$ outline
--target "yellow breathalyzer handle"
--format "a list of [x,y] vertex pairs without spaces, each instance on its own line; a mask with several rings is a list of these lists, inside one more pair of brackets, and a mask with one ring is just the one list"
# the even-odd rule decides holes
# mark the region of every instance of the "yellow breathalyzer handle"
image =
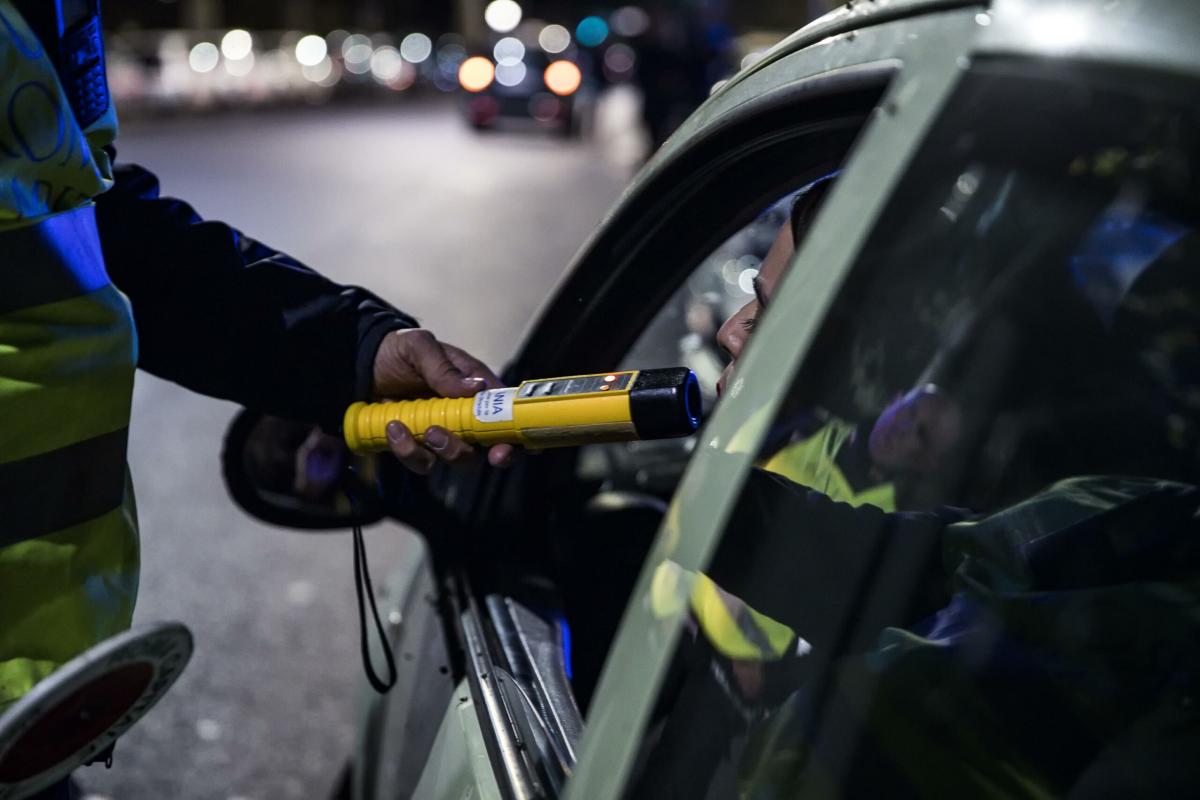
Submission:
[[355,403],[346,410],[343,427],[346,443],[353,452],[363,454],[389,450],[385,427],[394,420],[403,423],[420,442],[429,426],[440,426],[471,444],[487,445],[507,443],[543,448],[580,445],[590,443],[664,438],[688,435],[697,429],[701,415],[699,386],[694,374],[687,368],[674,368],[615,372],[526,381],[515,387],[486,390],[470,398],[438,398],[380,403]]

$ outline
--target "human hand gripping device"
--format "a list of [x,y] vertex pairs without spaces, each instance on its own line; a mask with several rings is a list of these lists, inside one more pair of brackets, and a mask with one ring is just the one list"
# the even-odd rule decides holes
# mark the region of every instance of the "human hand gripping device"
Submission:
[[635,370],[524,381],[520,386],[486,390],[468,398],[437,398],[376,403],[354,403],[345,412],[343,429],[347,446],[358,455],[389,450],[385,427],[392,421],[402,422],[420,442],[429,426],[438,425],[473,445],[516,444],[538,449],[608,442],[667,438],[691,435],[698,427],[701,414],[701,400],[698,381],[689,368]]
[[[685,436],[697,430],[701,414],[701,398],[697,378],[688,368],[674,368],[625,371],[525,381],[520,386],[486,390],[468,398],[437,398],[376,403],[355,403],[346,410],[343,422],[344,441],[358,455],[388,451],[386,428],[391,421],[402,422],[420,442],[429,426],[438,425],[473,445],[517,444],[539,449],[596,443]],[[354,524],[355,577],[359,608],[362,657],[368,679],[377,692],[386,693],[396,683],[397,673],[391,647],[382,647],[388,677],[380,677],[371,660],[367,629],[367,606],[368,602],[380,641],[387,640],[375,603],[360,525]]]

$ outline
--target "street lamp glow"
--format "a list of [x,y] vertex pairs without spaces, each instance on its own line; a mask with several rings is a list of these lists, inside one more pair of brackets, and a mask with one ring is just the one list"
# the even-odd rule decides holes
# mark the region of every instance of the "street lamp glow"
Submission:
[[609,46],[604,55],[603,60],[606,72],[618,78],[627,76],[631,73],[636,62],[636,55],[634,50],[623,42]]
[[523,12],[519,4],[513,0],[492,0],[485,9],[485,21],[489,28],[499,33],[508,33],[517,27],[521,20]]
[[597,47],[607,39],[609,32],[608,24],[602,18],[593,15],[585,18],[578,24],[575,35],[578,42],[586,47]]
[[365,45],[369,50],[371,47],[371,41],[369,37],[361,34],[351,34],[342,40],[341,49],[343,59],[347,58],[352,49],[360,45]]
[[386,83],[394,80],[400,77],[405,67],[405,62],[398,50],[391,46],[383,46],[375,50],[370,59],[370,68],[374,78],[379,82]]
[[496,43],[493,52],[495,62],[500,66],[508,66],[522,63],[526,52],[524,44],[518,39],[514,37],[505,37]]
[[631,38],[639,36],[646,32],[650,25],[649,15],[642,9],[636,6],[624,6],[613,13],[610,19],[612,30],[621,36]]
[[331,59],[327,55],[314,65],[303,65],[302,72],[305,78],[312,83],[322,84],[333,76],[334,65]]
[[249,32],[242,29],[234,29],[227,32],[221,40],[221,52],[228,59],[237,61],[243,59],[251,53],[253,42]]
[[220,56],[219,48],[214,44],[206,41],[196,44],[189,53],[188,62],[192,70],[198,73],[205,73],[210,72],[217,66]]
[[253,53],[248,51],[244,57],[237,59],[225,59],[224,64],[225,69],[231,76],[240,77],[247,75],[252,71],[255,65],[255,57]]
[[319,64],[326,58],[328,51],[327,43],[323,37],[311,34],[303,37],[297,42],[295,49],[296,60],[303,66],[315,66]]
[[356,74],[364,74],[370,70],[370,60],[373,54],[373,50],[369,44],[357,43],[344,51],[344,60],[346,68],[349,72]]
[[539,44],[544,51],[551,54],[562,53],[571,43],[571,34],[563,25],[553,24],[544,27],[539,34],[538,39]]
[[411,33],[402,40],[400,47],[400,54],[407,61],[414,64],[422,63],[431,55],[433,47],[432,42],[428,36],[422,33]]
[[513,87],[517,86],[523,82],[527,73],[527,67],[522,61],[517,62],[497,65],[495,69],[495,79],[497,83],[507,87]]

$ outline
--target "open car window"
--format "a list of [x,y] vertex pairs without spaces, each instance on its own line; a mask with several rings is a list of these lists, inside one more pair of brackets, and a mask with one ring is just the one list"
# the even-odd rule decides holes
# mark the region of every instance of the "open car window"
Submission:
[[[618,365],[619,370],[677,366],[687,367],[697,375],[704,409],[712,409],[717,399],[716,384],[729,358],[716,341],[720,324],[756,296],[753,283],[778,233],[789,221],[792,204],[799,191],[791,187],[708,254],[662,307]],[[695,443],[695,436],[685,438],[598,445],[582,448],[578,468],[582,480],[603,481],[608,491],[645,493],[658,498],[668,498],[678,482]]]
[[972,67],[882,213],[765,434],[722,446],[751,448],[758,458],[731,510],[723,538],[703,572],[657,563],[648,602],[666,621],[687,608],[673,663],[663,683],[627,793],[631,797],[1184,796],[1200,782],[1196,760],[1195,692],[1200,685],[1200,525],[1200,128],[1193,85],[1125,80],[1122,75],[994,61]]

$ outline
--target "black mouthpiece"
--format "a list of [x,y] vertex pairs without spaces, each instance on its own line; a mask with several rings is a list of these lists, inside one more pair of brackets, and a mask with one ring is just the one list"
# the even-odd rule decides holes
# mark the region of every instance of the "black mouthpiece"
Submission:
[[640,439],[656,439],[686,436],[695,432],[699,424],[701,413],[701,398],[698,381],[692,371],[684,367],[641,370],[630,392],[630,405],[632,421]]

